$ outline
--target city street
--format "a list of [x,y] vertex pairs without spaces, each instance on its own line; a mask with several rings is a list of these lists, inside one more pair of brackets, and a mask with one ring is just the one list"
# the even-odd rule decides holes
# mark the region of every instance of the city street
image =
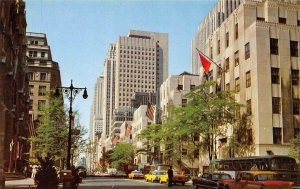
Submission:
[[[157,183],[146,182],[145,180],[135,180],[119,178],[113,178],[93,177],[89,177],[85,179],[84,178],[82,183],[80,184],[79,189],[91,189],[95,188],[108,189],[114,188],[115,189],[153,189],[168,188],[166,183],[163,184]],[[21,179],[23,180],[7,181],[6,184],[6,188],[12,189],[19,188],[34,188],[33,181],[33,179]],[[174,189],[189,189],[193,188],[191,182],[192,181],[188,181],[185,186],[178,185],[174,186],[171,187]],[[59,188],[63,188],[61,183]]]

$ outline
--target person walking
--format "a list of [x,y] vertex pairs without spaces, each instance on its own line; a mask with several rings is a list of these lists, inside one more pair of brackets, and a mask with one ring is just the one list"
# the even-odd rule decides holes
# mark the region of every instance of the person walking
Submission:
[[168,173],[168,187],[172,187],[173,177],[173,173],[172,166],[170,166],[170,167],[167,173]]

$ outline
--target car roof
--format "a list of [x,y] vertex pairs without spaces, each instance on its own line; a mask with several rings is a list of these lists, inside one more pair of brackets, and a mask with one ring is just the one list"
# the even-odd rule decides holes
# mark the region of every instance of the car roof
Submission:
[[278,174],[276,172],[268,171],[241,171],[238,173],[250,173],[254,175],[267,174],[273,175]]

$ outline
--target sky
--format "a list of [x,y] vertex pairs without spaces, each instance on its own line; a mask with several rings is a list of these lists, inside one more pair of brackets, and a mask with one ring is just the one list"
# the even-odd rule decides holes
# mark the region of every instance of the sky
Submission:
[[[88,129],[90,118],[90,107],[92,103],[94,86],[98,76],[103,74],[103,70],[104,60],[110,43],[116,43],[118,36],[127,36],[129,29],[168,33],[169,37],[169,76],[179,74],[185,71],[191,72],[191,41],[195,34],[200,23],[215,5],[218,0],[25,0],[26,7],[27,32],[45,33],[51,49],[53,60],[59,63],[62,81],[62,86],[69,87],[72,78],[74,87],[87,87],[89,97],[85,101],[82,97],[82,94],[77,96],[73,104],[73,110],[78,110],[80,115],[81,124]],[[65,98],[65,102],[68,108],[68,102]]]

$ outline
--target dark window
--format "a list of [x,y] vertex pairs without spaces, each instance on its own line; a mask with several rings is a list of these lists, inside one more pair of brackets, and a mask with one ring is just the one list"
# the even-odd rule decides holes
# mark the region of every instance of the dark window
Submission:
[[29,85],[29,91],[30,95],[33,95],[34,93],[34,85]]
[[279,18],[279,23],[284,24],[286,24],[286,18],[280,17]]
[[290,41],[290,52],[291,56],[296,57],[298,57],[298,41]]
[[250,99],[246,101],[247,105],[246,103],[246,111],[248,115],[251,115],[252,114],[252,110],[251,99]]
[[276,144],[281,144],[281,137],[282,139],[281,132],[281,128],[273,128],[273,143]]
[[250,43],[249,42],[245,44],[245,60],[249,58],[250,58]]
[[217,51],[219,55],[220,53],[220,40],[218,40],[218,45],[217,43],[218,51]]
[[280,79],[279,74],[279,68],[271,68],[271,76],[272,84],[279,84],[280,80],[279,77]]
[[230,46],[229,45],[229,32],[227,32],[226,35],[226,47]]
[[235,39],[238,39],[238,23],[236,23],[235,26]]
[[297,20],[297,25],[300,26],[300,20]]
[[236,66],[240,65],[239,64],[239,51],[237,51],[234,53],[235,65]]
[[272,110],[273,114],[280,114],[280,97],[272,97]]
[[46,73],[40,73],[40,80],[42,81],[46,81]]
[[183,85],[178,85],[177,89],[179,90],[183,90]]
[[44,109],[46,102],[45,100],[38,100],[38,110],[40,111]]
[[251,86],[251,74],[249,70],[247,73],[246,71],[246,88],[247,88]]
[[34,100],[30,99],[29,108],[29,110],[32,110],[33,108],[33,101]]
[[270,38],[270,50],[271,54],[279,55],[278,54],[278,39],[272,38]]
[[239,78],[238,76],[235,80],[235,91],[238,92],[240,91],[240,85]]
[[45,96],[46,94],[46,86],[39,86],[39,96]]
[[230,66],[229,62],[229,58],[230,57],[226,58],[225,63],[225,71],[228,72],[230,68],[229,66]]
[[265,18],[261,17],[257,17],[257,21],[265,21]]
[[299,115],[299,111],[300,113],[299,109],[299,105],[300,99],[293,99],[293,115]]
[[197,150],[194,150],[194,158],[199,158],[199,149],[195,149]]
[[210,47],[210,58],[213,59],[213,47]]
[[28,79],[30,80],[34,80],[34,73],[33,72],[29,72],[28,75]]
[[195,87],[195,85],[190,85],[190,90],[193,90]]
[[299,70],[292,70],[292,85],[298,85],[299,83]]
[[46,53],[45,52],[41,52],[41,57],[44,58]]

